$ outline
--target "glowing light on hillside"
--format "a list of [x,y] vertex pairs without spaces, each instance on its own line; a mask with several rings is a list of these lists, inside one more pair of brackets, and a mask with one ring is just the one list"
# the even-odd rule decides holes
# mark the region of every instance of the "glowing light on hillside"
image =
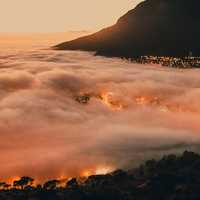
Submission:
[[112,170],[113,172],[113,168],[109,167],[100,167],[96,169],[95,174],[98,175],[102,175],[110,173]]
[[114,110],[118,111],[123,109],[123,106],[121,102],[115,97],[114,93],[110,92],[104,92],[106,93],[102,93],[100,96],[101,99],[103,103],[111,109]]
[[8,183],[11,184],[15,181],[20,179],[20,177],[19,176],[16,176],[12,177],[8,179],[7,180]]
[[81,177],[88,177],[92,175],[92,172],[88,170],[86,170],[81,173]]

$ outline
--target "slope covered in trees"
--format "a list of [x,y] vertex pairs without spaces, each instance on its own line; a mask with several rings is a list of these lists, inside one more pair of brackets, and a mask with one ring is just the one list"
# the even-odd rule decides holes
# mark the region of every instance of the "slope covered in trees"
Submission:
[[186,151],[181,156],[171,155],[165,156],[159,160],[149,160],[136,169],[128,171],[118,170],[106,175],[95,175],[80,179],[81,178],[73,178],[67,181],[64,185],[58,180],[50,180],[42,185],[33,186],[34,180],[29,177],[22,177],[20,180],[14,181],[13,187],[2,183],[0,185],[0,199],[11,200],[29,200],[27,199],[36,200],[77,200],[200,200],[200,155],[195,153]]

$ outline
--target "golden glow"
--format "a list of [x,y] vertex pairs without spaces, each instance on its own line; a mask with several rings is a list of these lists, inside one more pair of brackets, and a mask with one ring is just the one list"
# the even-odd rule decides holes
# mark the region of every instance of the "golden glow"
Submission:
[[[92,175],[102,175],[107,174],[113,171],[114,171],[114,167],[109,166],[105,165],[101,165],[93,168],[83,170],[80,174],[75,177],[86,178]],[[71,176],[68,176],[63,173],[59,176],[54,179],[61,181],[60,182],[59,186],[65,186],[66,182],[76,176],[69,177]],[[12,185],[14,181],[19,180],[20,180],[20,176],[14,176],[4,180],[6,181],[6,182]],[[34,181],[33,185],[36,186],[37,184],[41,184],[48,180],[49,179],[38,180],[40,179],[34,179]],[[53,180],[53,177],[52,178]]]
[[82,174],[81,172],[81,177],[88,177],[92,175],[92,172],[88,170],[84,171]]
[[79,37],[90,34],[93,32],[85,31],[68,31],[70,32],[56,33],[8,33],[0,33],[0,48],[5,50],[8,49],[14,49],[12,50],[21,49],[29,49],[33,50],[33,48],[47,48],[56,44],[63,42],[63,41],[72,40]]
[[135,101],[137,105],[146,106],[152,106],[156,107],[162,112],[170,112],[168,111],[175,112],[195,112],[195,110],[190,109],[186,107],[183,105],[175,103],[167,103],[167,102],[163,100],[158,97],[154,96],[139,96],[135,98]]
[[160,103],[160,99],[158,97],[152,96],[139,96],[135,98],[135,100],[136,104],[141,105],[145,105],[149,104],[154,105],[159,105]]
[[122,110],[123,106],[119,100],[119,99],[116,98],[114,94],[115,93],[109,92],[105,92],[100,95],[100,96],[102,100],[103,103],[107,106],[113,110]]
[[94,169],[91,169],[85,170],[79,175],[82,177],[88,177],[92,175],[102,175],[107,174],[115,170],[114,169],[114,168],[110,166],[99,166]]
[[104,166],[106,167],[100,167],[96,169],[95,174],[98,175],[102,175],[107,174],[114,170],[112,167]]
[[[137,106],[143,106],[152,108],[157,109],[161,112],[197,112],[194,110],[192,110],[188,108],[183,105],[175,103],[166,103],[168,102],[156,96],[147,95],[143,95],[141,96],[137,96],[133,98],[133,104],[134,106],[134,102]],[[102,92],[104,93],[100,94],[100,98],[103,104],[113,111],[120,111],[126,108],[131,106],[132,105],[124,101],[125,100],[121,97],[112,92]]]
[[6,181],[10,184],[12,184],[15,180],[19,180],[21,178],[18,176],[13,176],[15,177],[8,178]]
[[148,101],[146,97],[142,96],[140,97],[136,97],[136,99],[135,100],[138,105],[143,105],[148,103]]

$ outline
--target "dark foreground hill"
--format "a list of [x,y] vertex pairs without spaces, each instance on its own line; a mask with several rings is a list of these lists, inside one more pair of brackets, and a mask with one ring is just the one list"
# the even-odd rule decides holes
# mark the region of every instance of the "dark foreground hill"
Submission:
[[126,172],[127,171],[118,170],[109,174],[103,175],[96,175],[83,179],[74,178],[66,182],[66,186],[59,187],[59,181],[53,180],[46,182],[43,186],[39,185],[36,187],[31,186],[34,180],[28,177],[23,177],[19,180],[14,182],[14,187],[6,186],[1,183],[0,199],[3,200],[200,200],[200,155],[195,153],[185,151],[182,156],[171,155],[165,156],[161,159],[157,161],[155,160],[149,160],[136,169]]
[[108,28],[102,30],[94,34],[71,41],[60,44],[54,47],[55,49],[62,50],[77,50],[96,51],[98,55],[125,57],[134,57],[146,55],[169,56],[177,56],[175,57],[185,56],[192,52],[194,56],[200,56],[200,0],[146,0],[138,5],[136,8],[130,11],[119,19],[116,24]]

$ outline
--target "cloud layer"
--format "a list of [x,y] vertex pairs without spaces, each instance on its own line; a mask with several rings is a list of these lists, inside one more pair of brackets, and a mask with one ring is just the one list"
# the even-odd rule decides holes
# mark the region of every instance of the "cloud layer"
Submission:
[[[47,50],[34,50],[36,51],[5,52],[0,58],[0,150],[1,168],[0,177],[5,178],[13,176],[29,175],[41,180],[63,176],[71,177],[82,174],[86,170],[96,171],[106,168],[112,169],[119,168],[132,168],[147,158],[158,157],[166,153],[179,152],[186,150],[199,150],[200,138],[199,132],[200,128],[199,120],[200,114],[199,100],[200,96],[200,83],[199,70],[183,70],[164,68],[153,66],[133,64],[117,59],[97,57],[85,52],[63,52]],[[75,97],[85,94],[91,97],[87,105],[76,102]],[[107,99],[102,99],[102,95],[107,95]],[[120,109],[115,109],[120,105]]]

